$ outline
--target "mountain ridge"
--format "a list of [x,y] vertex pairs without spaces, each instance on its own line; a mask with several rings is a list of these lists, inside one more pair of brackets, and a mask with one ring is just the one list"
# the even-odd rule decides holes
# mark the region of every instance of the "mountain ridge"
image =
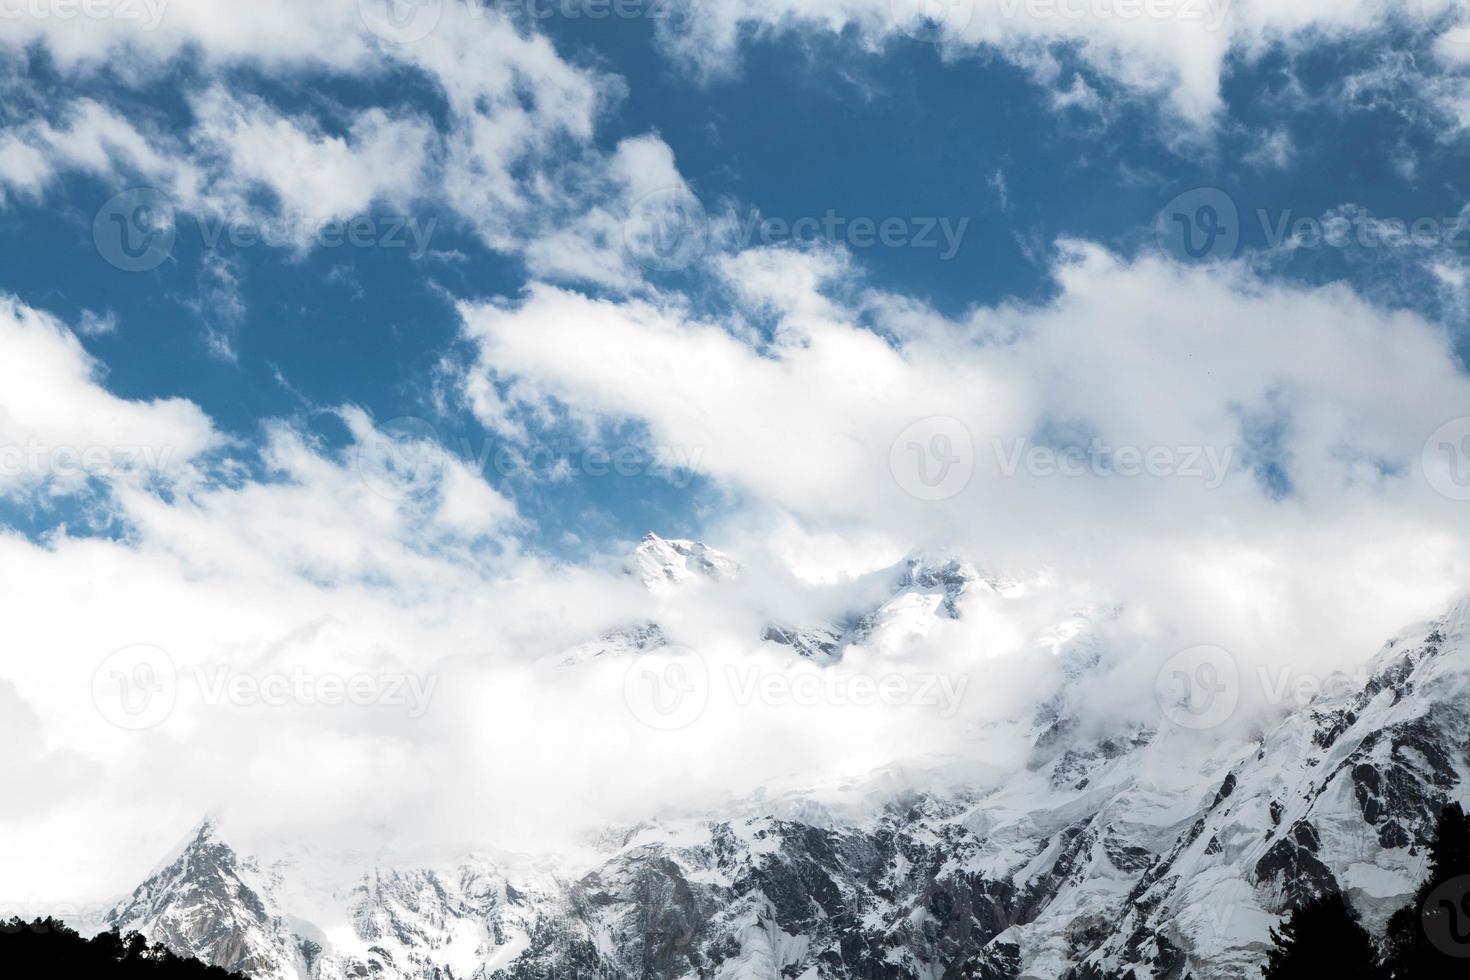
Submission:
[[[1294,902],[1341,890],[1376,933],[1414,887],[1438,809],[1470,795],[1470,599],[1461,599],[1444,615],[1405,629],[1386,643],[1360,679],[1338,674],[1259,737],[1233,738],[1169,721],[1086,736],[1073,724],[1074,710],[1105,654],[1086,630],[1087,618],[1059,630],[1054,654],[1064,662],[1064,688],[1023,725],[1030,759],[994,785],[886,793],[864,817],[833,808],[815,796],[751,801],[729,812],[659,819],[604,833],[598,853],[557,872],[466,857],[432,868],[360,863],[319,894],[303,897],[299,861],[237,854],[207,818],[181,852],[115,908],[107,920],[217,965],[279,980],[334,980],[351,976],[523,978],[559,973],[668,980],[689,976],[782,980],[861,977],[925,978],[1254,978],[1273,927]],[[921,624],[964,614],[964,595],[1025,588],[950,562],[911,566],[896,579],[904,617],[922,607]]]

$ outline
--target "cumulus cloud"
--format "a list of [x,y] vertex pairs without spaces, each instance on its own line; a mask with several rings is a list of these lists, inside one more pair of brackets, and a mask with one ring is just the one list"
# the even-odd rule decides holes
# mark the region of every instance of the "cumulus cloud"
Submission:
[[939,44],[948,57],[983,49],[997,51],[1029,70],[1046,85],[1076,94],[1077,75],[1059,73],[1052,48],[1070,49],[1087,69],[1121,88],[1125,94],[1152,97],[1168,107],[1172,116],[1199,127],[1209,127],[1221,106],[1220,82],[1232,54],[1252,58],[1276,45],[1305,46],[1330,37],[1383,28],[1403,16],[1425,31],[1442,23],[1453,2],[1435,0],[1401,13],[1376,0],[1333,3],[1322,0],[1236,0],[1181,0],[1134,4],[1094,0],[953,0],[937,3],[841,0],[816,6],[792,0],[692,0],[688,10],[663,20],[665,43],[674,54],[709,75],[737,70],[741,42],[749,37],[794,32],[855,33],[874,47],[916,39]]
[[[492,380],[505,402],[642,425],[655,445],[698,445],[697,467],[746,506],[725,512],[714,528],[745,549],[773,548],[809,559],[818,542],[839,537],[890,559],[915,543],[942,542],[1003,569],[1051,569],[1068,587],[1132,609],[1142,666],[1192,642],[1221,642],[1251,663],[1285,661],[1317,672],[1372,653],[1372,641],[1446,602],[1466,578],[1463,538],[1453,528],[1456,502],[1436,492],[1424,469],[1425,442],[1440,425],[1462,414],[1470,386],[1443,330],[1417,316],[1380,309],[1341,286],[1307,288],[1263,280],[1238,265],[1188,270],[1149,256],[1129,261],[1087,243],[1064,243],[1054,273],[1060,294],[1046,304],[981,308],[954,322],[871,290],[846,304],[832,297],[852,288],[839,267],[786,249],[743,255],[725,265],[743,305],[779,313],[771,331],[751,331],[740,316],[698,317],[674,300],[615,303],[541,285],[515,306],[465,306],[465,331],[482,352],[471,386]],[[942,499],[928,499],[913,467],[940,466],[944,452],[974,469],[965,486]]]
[[315,120],[288,118],[257,98],[236,98],[217,85],[194,102],[196,124],[193,137],[201,152],[222,161],[219,180],[210,192],[242,205],[258,187],[272,192],[282,214],[295,223],[299,231],[308,233],[327,222],[349,218],[368,209],[376,200],[400,207],[418,196],[429,138],[429,125],[413,116],[394,117],[380,109],[364,110],[344,120],[347,132],[341,137],[322,133]]
[[0,495],[39,490],[50,493],[81,489],[92,480],[135,485],[153,480],[188,481],[196,459],[223,442],[210,419],[193,404],[182,399],[128,400],[113,396],[102,384],[103,367],[85,352],[73,333],[52,316],[21,304],[12,297],[0,296],[0,345],[7,351],[0,368],[0,443],[5,456],[0,462]]
[[[199,407],[182,399],[127,401],[107,391],[104,372],[57,319],[8,299],[0,315],[5,400],[0,415],[0,448],[7,464],[0,488],[18,506],[67,506],[80,498],[122,533],[115,537],[72,536],[64,524],[42,541],[8,531],[1,539],[7,583],[22,611],[4,646],[1,695],[27,774],[45,769],[48,778],[28,779],[29,805],[5,816],[19,841],[36,842],[104,799],[112,802],[124,836],[212,808],[208,798],[283,802],[267,785],[305,787],[291,772],[360,800],[369,771],[380,775],[395,742],[404,768],[426,747],[395,728],[406,722],[389,693],[416,698],[409,707],[426,709],[435,683],[432,664],[481,649],[486,624],[511,617],[489,612],[490,583],[516,565],[518,548],[505,533],[518,523],[515,506],[461,462],[438,456],[423,461],[400,433],[385,433],[355,406],[337,410],[351,439],[333,451],[318,436],[285,422],[270,423],[258,453],[222,437]],[[240,677],[282,679],[303,672],[339,684],[366,678],[384,705],[375,717],[337,711],[293,721],[290,711],[256,713],[225,685]],[[171,725],[133,731],[127,700],[97,700],[111,678],[135,675],[112,654],[142,647],[180,671]],[[4,860],[19,875],[12,900],[69,889],[110,859],[82,847],[60,862],[7,846]],[[224,775],[249,753],[244,781]],[[308,739],[324,750],[313,762],[296,739]],[[259,737],[275,746],[256,756],[247,746]],[[160,789],[146,801],[136,792],[141,780]],[[160,765],[184,780],[157,780]],[[16,497],[43,492],[50,504]],[[203,782],[188,790],[186,769]],[[225,788],[253,786],[239,796]]]
[[[597,118],[622,90],[616,79],[564,60],[545,37],[523,31],[499,10],[458,2],[436,6],[434,30],[405,44],[368,16],[355,0],[339,0],[304,11],[296,4],[256,5],[247,10],[233,3],[166,4],[157,24],[146,29],[126,18],[10,18],[0,46],[48,52],[61,72],[61,91],[40,103],[14,107],[0,133],[0,159],[7,164],[0,186],[7,196],[38,200],[66,173],[84,173],[119,187],[141,182],[166,193],[177,208],[198,216],[262,229],[285,225],[292,244],[309,248],[320,225],[388,206],[400,214],[412,205],[457,215],[492,248],[515,254],[555,231],[569,211],[590,207],[580,175],[601,169],[601,152],[592,144]],[[241,68],[275,79],[338,77],[372,81],[400,71],[427,82],[444,100],[447,112],[440,120],[395,102],[351,108],[323,101],[309,109],[286,109],[244,89]],[[68,89],[105,75],[119,89],[143,92],[184,67],[202,76],[206,87],[189,101],[190,121],[181,131],[124,113],[89,96],[67,97]]]
[[83,98],[51,107],[51,115],[22,121],[0,134],[0,157],[11,163],[0,176],[0,189],[29,198],[39,198],[64,171],[78,171],[106,179],[122,173],[163,184],[181,196],[192,197],[198,188],[199,173],[179,156],[171,140],[136,125],[116,111],[89,98]]

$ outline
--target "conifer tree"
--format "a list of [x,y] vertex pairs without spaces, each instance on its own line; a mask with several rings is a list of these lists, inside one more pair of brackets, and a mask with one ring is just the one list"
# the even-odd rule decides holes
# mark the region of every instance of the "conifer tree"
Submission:
[[1452,976],[1470,971],[1470,898],[1470,820],[1458,803],[1443,808],[1437,821],[1435,835],[1429,846],[1428,873],[1409,904],[1394,913],[1388,925],[1386,961],[1393,980],[1414,980],[1421,977]]
[[1386,976],[1379,965],[1377,949],[1368,933],[1358,922],[1341,894],[1333,893],[1309,901],[1297,907],[1280,928],[1270,931],[1274,945],[1268,952],[1268,961],[1263,973],[1265,980],[1304,980],[1328,977],[1338,980],[1383,980]]

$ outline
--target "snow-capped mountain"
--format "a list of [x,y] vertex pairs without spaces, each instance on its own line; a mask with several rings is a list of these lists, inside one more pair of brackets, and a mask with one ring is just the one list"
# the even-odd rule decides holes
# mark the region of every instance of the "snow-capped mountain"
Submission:
[[624,563],[624,572],[636,577],[651,591],[666,593],[704,581],[719,581],[733,578],[739,574],[739,564],[727,555],[699,542],[680,539],[664,539],[649,531]]
[[892,646],[900,644],[905,637],[926,634],[939,619],[960,619],[960,605],[965,596],[980,592],[1013,596],[1024,591],[1024,586],[1009,579],[983,575],[968,561],[945,555],[910,555],[894,568],[880,574],[892,580],[893,595],[877,607],[863,614],[842,639],[842,645],[857,643],[868,645]]
[[582,643],[546,658],[546,662],[558,667],[573,667],[601,657],[629,656],[668,646],[668,640],[661,625],[654,622],[640,622],[629,626],[612,628],[604,631],[594,640]]
[[107,924],[139,931],[190,955],[259,978],[436,977],[488,976],[529,946],[534,907],[548,907],[554,895],[548,879],[522,868],[517,889],[487,858],[473,854],[446,868],[392,868],[356,855],[334,855],[330,861],[286,848],[269,858],[238,854],[221,836],[217,823],[207,818],[138,890],[108,913]]
[[[477,855],[431,869],[365,859],[316,865],[299,854],[239,854],[208,821],[109,918],[202,959],[269,978],[606,976],[620,978],[1005,978],[1240,978],[1257,976],[1270,928],[1293,903],[1318,892],[1340,889],[1375,931],[1418,882],[1435,815],[1447,802],[1470,799],[1470,601],[1389,641],[1363,681],[1341,676],[1256,739],[1234,740],[1168,723],[1084,734],[1076,709],[1107,660],[1088,624],[1107,615],[1094,609],[1057,625],[1043,646],[1060,663],[1061,690],[1019,725],[1030,747],[1029,761],[993,783],[924,792],[885,792],[879,779],[864,789],[864,806],[837,806],[817,796],[748,801],[737,810],[608,830],[591,856],[491,861]],[[766,642],[785,644],[835,670],[843,649],[965,615],[967,596],[1019,594],[1026,586],[982,575],[963,561],[915,559],[890,572],[891,596],[838,629],[767,631]],[[653,540],[645,552],[677,568],[723,580],[735,563],[684,543]],[[652,624],[640,632],[597,641],[595,657],[666,641]]]
[[[789,648],[799,656],[827,664],[840,659],[845,648],[854,644],[884,648],[900,647],[906,638],[926,635],[939,619],[959,619],[961,599],[975,593],[1017,595],[1025,593],[1027,586],[1005,577],[982,575],[971,563],[947,554],[913,554],[892,567],[870,574],[871,585],[857,591],[882,595],[880,600],[849,610],[838,618],[802,623],[769,621],[760,633],[759,640]],[[698,541],[665,539],[650,531],[623,562],[623,570],[664,601],[676,601],[687,589],[737,580],[742,568],[735,559]],[[545,659],[558,666],[573,666],[596,658],[643,652],[670,644],[664,627],[657,622],[643,621],[608,628],[596,637]]]

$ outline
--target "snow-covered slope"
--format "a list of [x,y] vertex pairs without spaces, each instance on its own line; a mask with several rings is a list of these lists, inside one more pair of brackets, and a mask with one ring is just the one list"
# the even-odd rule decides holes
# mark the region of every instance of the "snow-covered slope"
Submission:
[[960,619],[962,602],[966,596],[978,593],[1013,595],[1024,592],[1024,586],[1005,578],[982,575],[970,562],[945,554],[932,555],[918,554],[909,557],[883,574],[892,580],[892,595],[880,605],[861,616],[843,639],[843,645],[855,643],[886,648],[900,647],[907,637],[926,635],[939,619]]
[[[944,553],[911,555],[892,567],[867,576],[873,583],[857,592],[881,596],[836,618],[794,623],[774,618],[762,628],[758,640],[790,649],[796,655],[826,664],[839,660],[847,646],[858,644],[881,650],[900,650],[907,640],[927,635],[937,621],[961,617],[961,602],[977,592],[1009,596],[1025,594],[1025,585],[1002,577],[982,575],[971,563]],[[624,560],[622,568],[664,603],[676,603],[693,589],[735,581],[742,568],[735,559],[698,541],[665,539],[650,531]],[[606,656],[635,655],[670,643],[663,626],[656,622],[646,621],[611,626],[596,637],[543,659],[548,663],[565,668]]]
[[666,593],[701,582],[731,579],[739,574],[739,564],[727,555],[699,542],[679,539],[664,539],[649,531],[625,562],[624,568],[627,573],[636,577],[651,591]]
[[667,646],[668,641],[661,626],[653,622],[644,622],[628,626],[609,629],[600,634],[597,638],[544,658],[544,662],[559,667],[573,667],[591,660],[604,657],[630,656]]
[[[1341,677],[1258,739],[1234,742],[1184,728],[1123,727],[1102,737],[1082,734],[1072,717],[1103,657],[1081,621],[1059,625],[1054,650],[1062,665],[1063,690],[1022,726],[1032,747],[1030,762],[991,786],[892,796],[876,809],[849,812],[812,801],[751,802],[738,811],[607,832],[601,852],[552,874],[472,857],[435,870],[364,863],[318,875],[299,857],[240,856],[207,824],[112,916],[195,956],[265,977],[538,977],[590,973],[626,978],[849,978],[1255,977],[1270,928],[1294,900],[1339,888],[1376,930],[1420,878],[1433,817],[1446,802],[1470,798],[1470,601],[1390,641],[1364,683]],[[962,565],[920,565],[900,578],[895,598],[862,620],[869,631],[961,613],[966,589],[1004,589]]]
[[1467,600],[1439,620],[1407,630],[1380,651],[1368,682],[1358,687],[1342,676],[1268,735],[1253,752],[1231,767],[1214,796],[1170,849],[1153,861],[1130,893],[1120,932],[1089,957],[1105,976],[1127,963],[1144,960],[1164,969],[1185,961],[1200,975],[1249,975],[1274,915],[1303,897],[1334,889],[1345,893],[1370,927],[1379,931],[1424,873],[1424,847],[1439,809],[1448,801],[1470,799],[1470,604]]
[[223,838],[215,821],[205,820],[180,849],[106,918],[109,925],[142,932],[182,953],[259,978],[339,980],[350,977],[467,977],[488,975],[529,947],[534,906],[550,907],[554,894],[549,877],[522,872],[517,890],[491,861],[471,855],[447,868],[384,867],[359,855],[310,856],[285,847],[270,857],[238,854]]

